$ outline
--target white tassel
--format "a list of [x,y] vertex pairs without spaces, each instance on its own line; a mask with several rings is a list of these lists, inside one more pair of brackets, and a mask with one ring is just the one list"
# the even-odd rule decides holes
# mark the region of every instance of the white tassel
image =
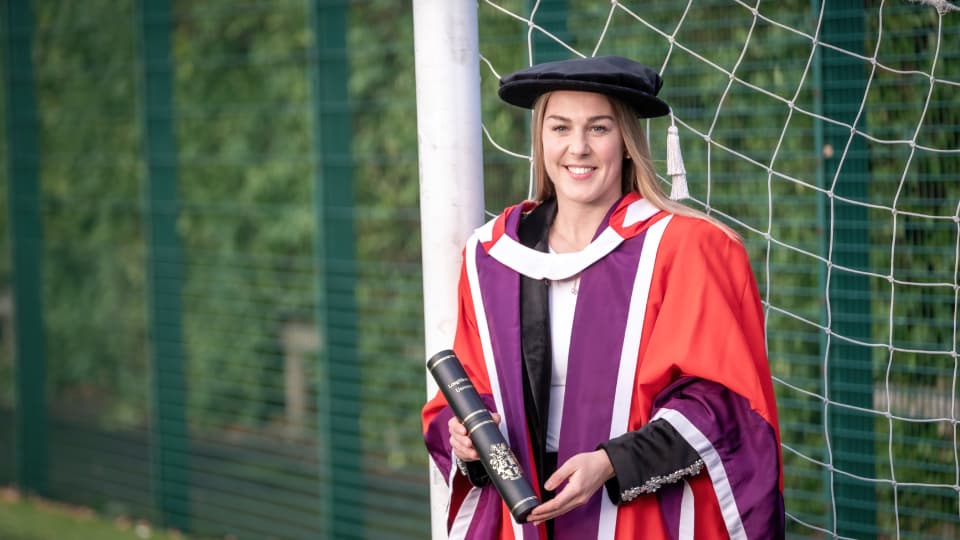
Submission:
[[682,158],[679,140],[678,128],[672,124],[668,129],[667,146],[667,174],[670,178],[672,183],[670,198],[673,200],[682,200],[689,197],[689,192],[686,180],[686,173]]

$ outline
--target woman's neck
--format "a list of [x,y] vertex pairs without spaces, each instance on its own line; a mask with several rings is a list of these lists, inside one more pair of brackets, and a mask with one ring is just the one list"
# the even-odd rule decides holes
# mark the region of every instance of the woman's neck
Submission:
[[572,204],[564,205],[562,201],[558,201],[557,213],[549,230],[549,245],[556,253],[566,253],[582,251],[592,241],[597,229],[604,218],[609,208],[604,208]]

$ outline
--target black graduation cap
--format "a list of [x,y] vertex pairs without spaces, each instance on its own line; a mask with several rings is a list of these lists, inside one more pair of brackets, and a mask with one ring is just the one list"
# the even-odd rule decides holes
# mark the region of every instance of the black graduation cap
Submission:
[[556,61],[539,64],[512,73],[501,78],[498,94],[505,102],[524,108],[532,108],[537,98],[544,93],[556,90],[569,90],[595,92],[617,97],[633,107],[639,117],[648,118],[663,116],[670,113],[670,107],[656,96],[663,82],[659,74],[643,64],[618,56],[604,56]]

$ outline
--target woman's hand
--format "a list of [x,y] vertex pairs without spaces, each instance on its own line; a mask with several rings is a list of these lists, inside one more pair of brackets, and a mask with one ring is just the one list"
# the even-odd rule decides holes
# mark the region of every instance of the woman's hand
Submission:
[[[449,441],[455,456],[464,462],[477,461],[480,457],[468,435],[465,427],[458,418],[454,416],[448,422],[448,427],[450,435]],[[498,426],[500,422],[500,416],[496,413],[492,413],[492,419]]]
[[528,521],[536,525],[544,521],[555,518],[587,502],[591,497],[606,481],[614,476],[614,470],[611,462],[605,451],[601,449],[596,451],[577,454],[565,462],[547,481],[544,487],[548,490],[554,490],[566,481],[566,484],[556,495],[553,499],[535,508],[528,517]]

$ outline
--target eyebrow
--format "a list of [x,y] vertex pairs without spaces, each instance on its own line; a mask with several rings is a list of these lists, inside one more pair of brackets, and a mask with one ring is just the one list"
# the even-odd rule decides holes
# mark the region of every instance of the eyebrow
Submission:
[[[614,121],[614,118],[610,115],[598,115],[588,118],[587,121],[589,123],[594,122],[600,120],[605,120]],[[546,117],[546,119],[552,119],[567,122],[572,122],[572,120],[566,117],[559,115],[553,114]]]

